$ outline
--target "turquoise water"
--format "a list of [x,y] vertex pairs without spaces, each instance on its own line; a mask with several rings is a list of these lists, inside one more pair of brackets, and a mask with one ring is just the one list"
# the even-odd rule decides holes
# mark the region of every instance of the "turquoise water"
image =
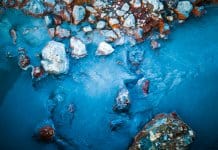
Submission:
[[[217,61],[218,55],[218,34],[216,34],[218,27],[218,7],[208,9],[207,15],[201,18],[192,18],[183,24],[179,24],[174,28],[167,41],[161,41],[162,48],[156,51],[150,49],[147,41],[132,48],[128,45],[117,47],[115,52],[111,55],[107,57],[94,57],[96,44],[87,44],[89,54],[85,59],[75,60],[70,58],[70,69],[69,74],[60,76],[50,76],[34,84],[29,71],[21,71],[17,64],[17,48],[24,47],[31,58],[32,64],[39,65],[40,59],[36,56],[50,39],[47,33],[46,27],[42,19],[38,19],[26,16],[19,12],[10,10],[0,16],[0,118],[0,149],[40,149],[44,150],[63,149],[73,149],[116,150],[126,149],[131,142],[134,136],[146,122],[150,120],[152,116],[159,112],[167,112],[176,111],[196,132],[197,138],[191,149],[218,149],[217,145],[218,133],[216,129],[218,125],[218,120],[217,116],[218,110],[218,92],[217,85],[218,65]],[[128,86],[132,103],[129,114],[115,114],[112,109],[117,92],[121,88],[129,81],[134,81],[142,76],[150,80],[150,92],[148,96],[144,96],[139,90],[137,85]],[[38,124],[50,118],[53,118],[57,136],[63,138],[63,144],[48,144],[37,142],[32,136]],[[131,69],[128,63],[128,51],[137,49],[145,54],[140,68],[140,77]],[[49,98],[54,91],[60,92],[64,96],[64,101],[59,101],[55,110],[51,115],[48,108],[53,104]],[[109,126],[109,122],[117,118],[125,120],[125,125],[118,130],[112,132]],[[13,45],[8,30],[12,27],[17,30],[18,37],[17,46]],[[67,110],[69,104],[75,105],[75,113],[70,115]],[[13,57],[9,59],[5,58],[6,51],[9,51]],[[31,29],[31,34],[23,34],[27,29]]]

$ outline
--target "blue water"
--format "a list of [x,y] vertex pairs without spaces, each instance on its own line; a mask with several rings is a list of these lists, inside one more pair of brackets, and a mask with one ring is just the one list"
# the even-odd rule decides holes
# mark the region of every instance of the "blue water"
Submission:
[[[21,71],[17,64],[17,48],[24,47],[31,59],[33,65],[38,65],[40,60],[37,55],[50,39],[45,25],[43,19],[38,19],[27,16],[18,11],[10,10],[0,15],[0,129],[0,149],[31,149],[50,150],[63,148],[68,149],[118,150],[126,149],[134,136],[147,121],[153,116],[159,112],[167,112],[176,111],[196,132],[197,137],[190,149],[217,149],[218,130],[216,128],[218,125],[218,120],[217,116],[218,112],[218,92],[217,85],[218,65],[217,61],[218,55],[218,34],[216,34],[218,27],[218,7],[209,8],[206,16],[199,18],[191,18],[183,24],[179,24],[174,28],[167,41],[161,41],[162,48],[156,51],[150,49],[147,41],[132,48],[128,45],[117,47],[115,52],[111,55],[107,57],[94,57],[96,45],[91,43],[87,45],[89,54],[85,59],[75,60],[69,57],[70,61],[70,69],[69,74],[57,77],[53,76],[49,76],[41,81],[34,84],[29,71]],[[57,136],[63,138],[65,142],[65,146],[61,147],[56,144],[47,144],[36,141],[32,136],[37,125],[51,117],[49,110],[52,102],[49,98],[54,91],[60,92],[64,96],[64,101],[59,101],[55,110],[52,114]],[[139,73],[151,81],[150,92],[148,96],[144,96],[136,85],[129,86],[130,96],[132,103],[129,114],[118,114],[113,112],[112,108],[114,104],[114,100],[119,89],[125,86],[127,81],[135,80],[140,76],[135,72],[141,72]],[[144,58],[137,71],[133,70],[131,69],[127,59],[129,51],[137,49],[144,53]],[[117,118],[125,120],[125,125],[116,131],[111,131],[109,125],[110,121]],[[18,36],[17,45],[13,45],[9,33],[11,27],[16,28]],[[67,110],[69,104],[75,105],[75,113],[70,115]],[[5,57],[7,51],[9,51],[13,57],[9,59]],[[30,29],[30,34],[22,34],[26,29]]]

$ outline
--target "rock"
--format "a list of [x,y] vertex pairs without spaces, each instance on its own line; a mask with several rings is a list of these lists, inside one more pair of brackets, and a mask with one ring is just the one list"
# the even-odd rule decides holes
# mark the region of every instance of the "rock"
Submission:
[[54,38],[55,34],[55,28],[50,28],[49,27],[48,32],[51,38]]
[[89,25],[88,26],[84,26],[83,29],[83,30],[85,33],[93,31],[92,27]]
[[140,132],[135,136],[134,141],[132,145],[129,149],[130,150],[139,150],[158,149],[175,149],[173,150],[180,149],[187,149],[188,147],[193,141],[195,137],[195,134],[193,130],[178,117],[176,113],[172,113],[168,114],[159,114],[154,117],[150,122],[146,124]]
[[72,52],[71,53],[72,57],[76,58],[77,59],[85,57],[87,54],[86,46],[80,39],[73,37],[71,37],[70,42],[70,47],[72,48]]
[[59,26],[57,26],[55,30],[55,35],[59,38],[66,38],[70,37],[71,34],[69,30],[62,28]]
[[124,3],[124,4],[121,9],[121,10],[125,12],[129,11],[130,7],[128,3]]
[[159,11],[163,10],[164,6],[163,7],[163,3],[158,0],[143,0],[143,3],[146,4],[148,3],[152,5],[153,7],[153,11]]
[[51,16],[46,15],[44,18],[45,23],[47,27],[49,27],[53,25],[53,21]]
[[152,50],[153,49],[157,49],[160,48],[161,44],[160,46],[160,42],[159,44],[156,40],[152,40],[150,45],[151,45]]
[[45,5],[50,7],[54,7],[56,3],[55,4],[55,0],[43,0]]
[[96,18],[95,15],[91,14],[88,18],[88,21],[93,24],[96,22]]
[[72,16],[73,14],[74,24],[78,25],[76,24],[79,24],[85,17],[85,8],[82,6],[75,5],[73,9]]
[[179,1],[176,9],[176,12],[178,16],[178,19],[183,20],[187,19],[188,18],[191,11],[192,11],[193,7],[190,1]]
[[116,12],[117,16],[121,17],[122,15],[123,17],[126,12],[121,10],[117,10]]
[[144,57],[144,50],[140,49],[135,47],[135,48],[132,49],[128,51],[128,60],[131,64],[131,65],[135,67],[139,66],[142,61],[143,61]]
[[106,41],[111,42],[117,39],[118,37],[116,33],[112,30],[101,30],[100,33],[104,36]]
[[128,91],[126,88],[124,88],[120,90],[116,98],[116,103],[113,108],[114,111],[119,112],[125,112],[129,110],[130,104],[129,92]]
[[108,3],[108,1],[102,0],[94,0],[93,6],[98,9],[101,9],[107,7]]
[[169,7],[167,8],[174,9],[176,8],[179,1],[180,0],[164,0],[165,4]]
[[65,49],[65,45],[62,43],[54,41],[50,41],[42,50],[42,58],[41,63],[45,71],[51,74],[56,74],[67,73],[67,72],[69,68],[69,62],[66,55]]
[[40,140],[45,141],[47,142],[52,141],[53,137],[54,139],[55,132],[54,128],[50,126],[45,126],[41,128],[40,127],[39,134]]
[[17,38],[16,30],[12,28],[10,30],[10,35],[13,41],[13,44],[16,44]]
[[31,71],[32,78],[40,78],[44,75],[44,71],[42,67],[33,67],[32,72]]
[[19,60],[18,65],[19,65],[21,69],[26,70],[27,70],[29,65],[30,65],[30,58],[25,54],[20,54],[19,56]]
[[135,27],[135,18],[133,14],[130,14],[125,20],[123,26],[128,28],[133,27]]
[[86,10],[90,12],[92,14],[98,13],[97,12],[94,8],[90,6],[86,6]]
[[192,11],[192,12],[195,17],[199,17],[205,14],[206,12],[205,8],[203,7],[205,6],[201,6],[199,7],[195,6]]
[[63,0],[67,5],[71,4],[73,1],[74,0]]
[[144,94],[148,94],[149,92],[150,81],[148,80],[143,80],[142,83],[142,89]]
[[117,130],[123,126],[124,126],[125,120],[123,119],[114,119],[116,120],[112,120],[110,123],[110,128],[112,131],[116,131]]
[[98,46],[96,53],[96,55],[108,55],[112,53],[113,53],[114,49],[111,45],[106,42],[101,42]]
[[116,18],[109,18],[109,24],[112,29],[117,28],[119,28],[119,20]]
[[130,5],[131,3],[134,8],[138,8],[141,7],[142,3],[141,4],[141,0],[131,0],[130,3]]
[[104,21],[101,21],[97,22],[96,28],[98,29],[102,29],[106,26],[106,22]]
[[30,2],[29,0],[25,6],[24,8],[23,6],[23,11],[28,14],[34,16],[43,16],[45,14],[46,10],[46,9],[41,0],[31,0]]

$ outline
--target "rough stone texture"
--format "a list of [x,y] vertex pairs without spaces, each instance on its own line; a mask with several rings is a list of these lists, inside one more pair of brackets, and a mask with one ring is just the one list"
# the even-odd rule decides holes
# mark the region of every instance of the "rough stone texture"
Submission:
[[188,145],[192,143],[194,139],[195,135],[193,130],[178,117],[176,113],[171,113],[169,114],[159,114],[154,117],[150,122],[146,124],[142,130],[137,134],[132,145],[129,149],[130,150],[144,150],[153,149],[151,150],[161,149],[176,150],[176,149],[180,150],[187,149]]
[[135,18],[133,14],[130,14],[125,20],[123,26],[125,27],[129,27],[127,28],[131,27],[135,27]]
[[41,63],[45,71],[51,74],[56,74],[67,73],[69,67],[69,63],[66,55],[65,48],[64,44],[55,41],[51,41],[43,48],[42,53],[42,59]]
[[87,55],[86,45],[79,39],[74,37],[71,37],[70,41],[70,45],[72,49],[72,53],[71,51],[72,58],[73,57],[77,59],[84,57]]
[[178,14],[178,15],[182,15],[184,18],[184,19],[188,18],[191,11],[192,11],[193,7],[190,1],[179,1],[177,6],[176,10]]
[[23,9],[24,12],[31,15],[36,16],[42,16],[46,13],[46,9],[41,0],[32,0],[28,2]]
[[96,55],[108,55],[112,53],[113,53],[114,49],[111,45],[106,42],[101,42],[98,47],[96,53]]
[[85,8],[83,6],[79,6],[75,5],[73,9],[73,14],[74,24],[78,24],[84,19],[85,15]]

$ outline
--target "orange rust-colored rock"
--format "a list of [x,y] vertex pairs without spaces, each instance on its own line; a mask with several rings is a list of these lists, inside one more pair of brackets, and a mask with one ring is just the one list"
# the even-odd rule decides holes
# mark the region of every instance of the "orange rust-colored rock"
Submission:
[[92,0],[75,0],[72,2],[76,5],[90,4],[92,3]]
[[186,20],[187,18],[187,17],[180,13],[176,10],[174,10],[177,15],[177,18],[180,20]]
[[200,17],[201,16],[201,12],[197,9],[199,8],[194,7],[196,8],[193,8],[192,12],[195,17]]

